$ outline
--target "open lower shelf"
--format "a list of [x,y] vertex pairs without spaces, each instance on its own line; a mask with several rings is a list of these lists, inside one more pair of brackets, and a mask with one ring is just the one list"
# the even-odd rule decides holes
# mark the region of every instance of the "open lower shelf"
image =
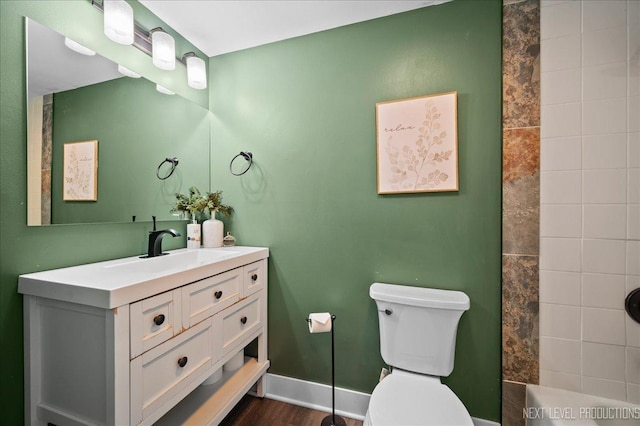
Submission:
[[255,358],[245,357],[245,364],[239,369],[231,372],[225,371],[221,379],[213,384],[199,386],[154,424],[159,426],[194,425],[198,426],[219,424],[262,375],[266,372],[270,365],[270,360],[260,363]]

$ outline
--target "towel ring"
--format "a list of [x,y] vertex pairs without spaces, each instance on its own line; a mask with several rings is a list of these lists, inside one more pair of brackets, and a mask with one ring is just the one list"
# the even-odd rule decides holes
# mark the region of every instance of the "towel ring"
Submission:
[[[235,176],[240,176],[244,174],[248,171],[252,164],[252,153],[250,152],[241,152],[234,157],[233,157],[230,163],[229,168],[231,174]],[[248,164],[245,169],[238,173],[234,172],[233,169],[233,165],[234,161],[239,157],[243,157],[248,163]]]
[[[156,172],[157,178],[161,180],[165,180],[171,176],[175,170],[179,162],[177,158],[173,157],[174,158],[167,158],[163,161],[162,161],[158,167]],[[164,163],[171,163],[171,168],[166,175],[167,176],[161,177],[160,174],[160,170]]]

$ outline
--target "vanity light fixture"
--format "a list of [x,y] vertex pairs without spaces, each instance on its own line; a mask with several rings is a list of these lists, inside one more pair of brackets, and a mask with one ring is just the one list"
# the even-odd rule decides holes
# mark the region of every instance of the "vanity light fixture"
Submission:
[[175,41],[172,36],[162,30],[163,29],[159,27],[150,30],[152,49],[152,62],[157,67],[164,70],[174,70],[176,61],[175,52]]
[[118,72],[119,72],[123,75],[132,78],[139,78],[142,76],[141,75],[121,65],[118,65]]
[[[175,69],[177,61],[181,63],[187,67],[187,82],[189,87],[197,89],[207,89],[207,74],[205,61],[193,52],[189,52],[180,57],[176,57],[175,44],[174,38],[160,27],[148,31],[135,22],[131,6],[124,0],[91,0],[92,5],[104,13],[104,30],[106,35],[114,41],[124,44],[130,44],[151,57],[154,65],[161,69],[171,71]],[[111,9],[122,8],[117,16],[127,16],[126,29],[131,32],[126,41],[119,41],[125,38],[118,38],[124,31],[108,31],[108,22],[115,18],[110,18]],[[135,78],[139,77],[138,73],[126,74],[119,66],[119,71],[125,75]],[[125,24],[118,24],[117,29],[125,28]],[[119,18],[123,23],[125,18]]]
[[96,52],[82,45],[67,37],[65,37],[64,44],[70,49],[78,53],[89,56],[92,56],[96,54]]
[[104,33],[108,38],[117,43],[125,45],[131,45],[134,41],[134,15],[132,7],[124,0],[103,0],[104,22]]
[[204,60],[200,58],[193,52],[184,53],[182,60],[186,63],[188,84],[191,87],[195,89],[205,89],[207,85],[206,68]]
[[168,95],[173,95],[176,94],[172,91],[159,84],[156,84],[156,90],[161,93]]

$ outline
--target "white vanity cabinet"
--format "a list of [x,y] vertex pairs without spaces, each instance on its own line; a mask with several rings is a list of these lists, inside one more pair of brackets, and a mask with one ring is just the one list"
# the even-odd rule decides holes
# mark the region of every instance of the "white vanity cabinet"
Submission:
[[[165,256],[149,259],[131,258],[23,275],[19,279],[19,292],[24,294],[26,423],[32,425],[85,425],[218,424],[246,392],[252,389],[258,396],[264,396],[262,378],[269,366],[267,355],[267,268],[268,248],[233,247],[216,249],[176,250]],[[256,338],[258,343],[258,358],[245,357],[245,364],[237,370],[224,372],[222,379],[211,385],[201,384]]]

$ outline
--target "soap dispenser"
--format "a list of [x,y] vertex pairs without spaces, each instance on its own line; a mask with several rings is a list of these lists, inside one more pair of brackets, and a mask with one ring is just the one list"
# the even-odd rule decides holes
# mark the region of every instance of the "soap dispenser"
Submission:
[[196,249],[200,248],[201,244],[201,225],[197,223],[195,216],[192,220],[192,223],[187,225],[187,249]]

